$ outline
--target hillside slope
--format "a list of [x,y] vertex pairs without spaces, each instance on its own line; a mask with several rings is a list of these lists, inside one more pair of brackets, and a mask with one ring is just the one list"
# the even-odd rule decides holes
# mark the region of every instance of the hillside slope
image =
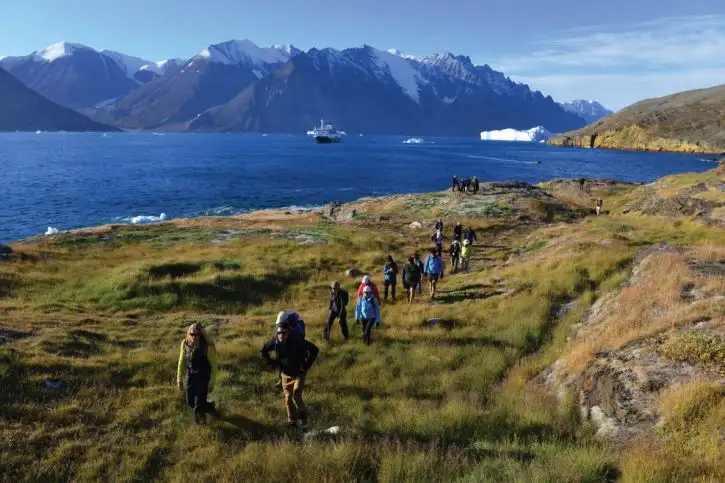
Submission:
[[641,101],[583,128],[549,139],[551,145],[591,148],[600,148],[720,154],[725,153],[725,84],[712,88],[689,91],[659,98]]

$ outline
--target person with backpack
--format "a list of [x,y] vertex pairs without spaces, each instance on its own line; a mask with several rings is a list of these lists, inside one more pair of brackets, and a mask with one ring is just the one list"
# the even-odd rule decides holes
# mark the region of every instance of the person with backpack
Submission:
[[[293,329],[288,322],[284,321],[278,326],[274,337],[263,345],[261,352],[262,356],[269,365],[278,369],[281,375],[283,393],[287,411],[287,426],[289,430],[299,427],[303,429],[307,428],[307,409],[302,397],[303,390],[307,373],[315,361],[319,352],[319,348],[309,341],[305,340],[299,332]],[[276,359],[269,356],[273,350],[276,354]]]
[[437,229],[435,233],[431,236],[431,242],[432,240],[435,244],[438,255],[440,258],[442,251],[442,240],[443,236],[442,233],[442,229]]
[[409,256],[408,263],[404,264],[402,278],[403,285],[407,293],[408,301],[408,305],[411,305],[414,299],[416,289],[420,286],[422,275],[421,267],[416,262],[414,256]]
[[376,298],[379,304],[381,300],[378,288],[372,281],[368,275],[365,275],[362,280],[361,284],[358,288],[357,293],[358,301],[363,295],[363,291],[366,286],[370,286],[372,291]]
[[456,240],[460,242],[462,238],[463,228],[460,222],[457,222],[454,228],[454,240]]
[[461,246],[458,240],[453,240],[449,252],[451,257],[452,265],[452,271],[454,274],[457,270],[459,262],[459,258],[461,253]]
[[471,242],[466,238],[463,242],[463,246],[461,252],[461,269],[468,273],[469,262],[472,254],[472,247]]
[[378,328],[381,322],[380,317],[380,306],[372,291],[371,287],[368,286],[364,288],[362,297],[358,299],[356,307],[356,321],[362,322],[364,328],[363,337],[365,345],[371,345],[372,326],[374,325]]
[[443,262],[442,258],[437,253],[437,248],[431,248],[430,253],[424,264],[424,270],[428,279],[430,287],[430,295],[431,299],[435,298],[436,287],[438,280],[443,278],[444,275]]
[[601,198],[597,198],[595,202],[595,211],[597,216],[599,216],[603,205],[603,201]]
[[468,226],[464,232],[463,236],[464,240],[468,240],[471,245],[475,241],[477,241],[477,237],[475,232],[472,227]]
[[438,231],[443,231],[443,221],[441,217],[436,223],[435,226],[435,230]]
[[419,270],[420,276],[417,286],[418,292],[420,294],[422,294],[422,281],[424,270],[424,265],[418,253],[414,253],[414,263],[418,266]]
[[348,291],[341,287],[339,281],[333,281],[331,288],[328,318],[324,329],[323,338],[327,341],[329,341],[332,325],[335,319],[339,317],[339,322],[342,334],[345,340],[347,341],[349,337],[347,322],[347,307],[349,300]]
[[389,255],[386,263],[383,269],[384,275],[384,299],[387,303],[388,295],[388,291],[390,287],[392,296],[392,300],[395,301],[396,290],[398,270],[398,266],[390,255]]
[[177,382],[179,389],[182,393],[186,392],[186,402],[194,411],[195,421],[200,424],[204,424],[207,413],[216,414],[214,403],[207,401],[207,395],[213,391],[216,379],[217,369],[217,354],[214,342],[204,329],[203,324],[195,323],[188,328],[185,339],[181,343],[177,369]]

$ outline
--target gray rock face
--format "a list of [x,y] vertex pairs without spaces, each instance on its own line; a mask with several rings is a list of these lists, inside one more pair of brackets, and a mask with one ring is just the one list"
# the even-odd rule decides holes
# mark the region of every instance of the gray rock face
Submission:
[[339,203],[332,203],[325,206],[322,213],[322,217],[335,221],[347,221],[351,220],[355,217],[357,213],[355,209],[343,204]]
[[346,269],[345,275],[350,278],[354,278],[359,277],[362,273],[359,269],[355,268],[351,268],[347,270]]

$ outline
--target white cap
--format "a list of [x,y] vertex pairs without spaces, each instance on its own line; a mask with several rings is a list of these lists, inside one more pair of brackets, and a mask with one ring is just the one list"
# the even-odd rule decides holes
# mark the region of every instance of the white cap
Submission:
[[370,283],[370,277],[367,275],[365,275],[362,280],[362,283],[366,284]]
[[284,311],[280,311],[277,316],[276,322],[276,325],[279,325],[286,314],[286,312]]
[[371,287],[370,286],[366,286],[365,288],[364,286],[363,293],[371,293],[372,291]]
[[466,245],[470,244],[470,241],[467,239],[466,238],[463,242],[464,245]]

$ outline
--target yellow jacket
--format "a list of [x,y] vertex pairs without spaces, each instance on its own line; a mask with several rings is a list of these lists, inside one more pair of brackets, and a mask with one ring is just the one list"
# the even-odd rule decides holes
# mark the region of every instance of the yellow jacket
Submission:
[[461,256],[464,258],[469,258],[471,254],[471,246],[469,245],[464,245],[462,248],[461,252]]
[[[207,344],[207,358],[211,368],[211,372],[209,386],[209,390],[213,389],[216,380],[217,368],[217,353],[214,345]],[[181,342],[177,371],[177,384],[182,383],[183,382],[186,370],[187,360],[185,348],[185,340]]]

